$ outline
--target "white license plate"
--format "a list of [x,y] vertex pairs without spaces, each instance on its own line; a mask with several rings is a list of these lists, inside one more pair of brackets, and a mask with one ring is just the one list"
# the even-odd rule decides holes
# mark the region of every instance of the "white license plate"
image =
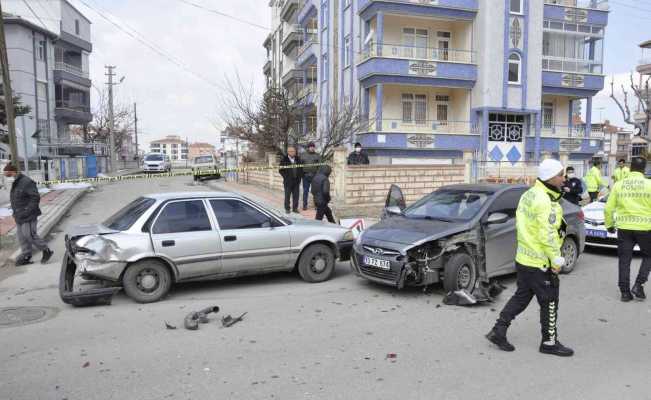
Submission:
[[606,238],[608,237],[608,233],[607,231],[597,230],[587,229],[586,231],[586,235],[588,236],[602,238]]
[[385,270],[389,270],[390,268],[390,261],[386,260],[377,259],[372,257],[364,256],[363,263],[366,265],[374,267]]

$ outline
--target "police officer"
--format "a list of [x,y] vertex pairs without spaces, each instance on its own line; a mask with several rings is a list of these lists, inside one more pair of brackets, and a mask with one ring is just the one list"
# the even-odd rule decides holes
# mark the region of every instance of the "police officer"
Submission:
[[616,169],[614,170],[612,180],[613,178],[613,183],[615,183],[624,179],[630,174],[630,169],[626,166],[626,162],[623,158],[618,161],[618,165]]
[[562,196],[561,188],[564,182],[564,168],[558,160],[548,159],[540,163],[537,182],[521,198],[516,212],[517,248],[515,263],[517,272],[517,290],[505,306],[491,331],[486,335],[487,339],[505,351],[514,351],[515,347],[507,341],[506,332],[514,318],[525,310],[535,295],[540,306],[540,316],[542,340],[538,351],[542,353],[566,357],[572,356],[575,352],[558,342],[556,326],[559,295],[559,274],[566,261],[561,255],[562,231],[564,227],[562,208],[559,202]]
[[[643,285],[647,282],[651,268],[651,180],[645,178],[644,173],[647,162],[644,158],[636,157],[631,161],[631,174],[615,184],[609,196],[605,209],[605,225],[610,233],[614,233],[617,227],[618,241],[619,271],[618,283],[621,293],[621,301],[626,302],[632,301],[633,296],[641,300],[646,298]],[[630,267],[634,247],[636,243],[640,248],[643,259],[636,281],[632,289],[630,287]]]
[[586,183],[587,188],[590,198],[590,202],[594,202],[597,201],[600,189],[607,186],[607,184],[604,180],[601,174],[600,163],[597,159],[592,162],[592,166],[584,178]]
[[576,178],[575,172],[574,168],[570,166],[571,167],[567,167],[566,173],[565,182],[562,189],[563,193],[563,197],[570,202],[576,205],[580,205],[581,197],[582,192],[583,194],[583,188],[580,179]]

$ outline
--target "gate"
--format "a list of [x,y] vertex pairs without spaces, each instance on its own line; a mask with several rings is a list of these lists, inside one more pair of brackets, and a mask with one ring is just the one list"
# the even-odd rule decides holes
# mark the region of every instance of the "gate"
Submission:
[[86,176],[89,178],[96,178],[98,173],[97,166],[97,158],[95,155],[91,155],[86,157]]

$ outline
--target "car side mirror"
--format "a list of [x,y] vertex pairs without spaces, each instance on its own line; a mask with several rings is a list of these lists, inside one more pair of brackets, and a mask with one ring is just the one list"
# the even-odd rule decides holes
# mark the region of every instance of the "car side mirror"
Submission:
[[400,207],[396,206],[390,206],[385,208],[385,213],[388,215],[402,215],[403,213]]
[[486,221],[487,226],[488,225],[493,224],[502,224],[508,221],[509,220],[509,216],[507,214],[499,212],[495,212],[495,213],[490,214]]

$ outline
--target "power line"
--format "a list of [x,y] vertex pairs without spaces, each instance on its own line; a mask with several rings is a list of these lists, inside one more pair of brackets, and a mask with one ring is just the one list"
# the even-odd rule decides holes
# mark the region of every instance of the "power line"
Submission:
[[46,31],[49,29],[47,27],[41,18],[36,13],[30,5],[26,0],[22,0],[23,2],[31,12],[37,19],[41,24]]
[[239,18],[225,13],[214,9],[208,8],[199,4],[191,2],[187,0],[177,0],[183,3],[205,11],[219,15],[239,22],[268,31],[271,31],[271,28],[264,26],[248,21]]

